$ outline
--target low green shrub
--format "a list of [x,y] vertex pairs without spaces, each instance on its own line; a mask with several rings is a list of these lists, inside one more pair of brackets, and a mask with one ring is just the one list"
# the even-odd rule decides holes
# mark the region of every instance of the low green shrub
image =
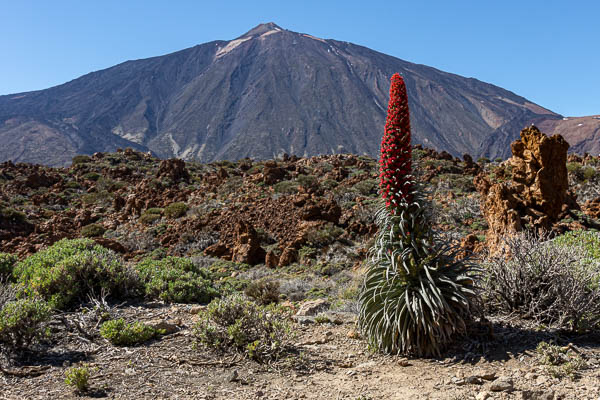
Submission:
[[24,222],[28,219],[27,218],[25,214],[12,208],[9,207],[5,208],[0,208],[0,218],[12,223],[19,223]]
[[600,232],[596,231],[588,231],[579,230],[575,231],[569,231],[555,238],[553,241],[557,245],[565,247],[576,247],[584,252],[585,256],[591,259],[600,262]]
[[315,317],[315,322],[319,324],[331,323],[333,321],[325,314],[320,314]]
[[213,285],[210,273],[205,269],[196,267],[192,261],[186,258],[174,257],[169,256],[158,260],[150,258],[145,259],[136,266],[139,276],[145,287],[145,293],[150,298],[157,298],[167,302],[188,303],[208,303],[219,294],[217,290]]
[[308,246],[302,246],[298,252],[298,256],[300,261],[305,263],[310,259],[315,259],[318,254],[318,250],[312,247]]
[[275,193],[286,194],[293,194],[297,192],[298,187],[298,183],[294,181],[288,180],[284,180],[286,181],[281,181],[277,183],[273,186]]
[[84,179],[94,181],[98,181],[98,179],[102,176],[98,173],[94,172],[90,172],[83,175],[83,177]]
[[104,234],[106,230],[102,225],[93,223],[83,227],[80,232],[82,237],[92,238],[93,237],[100,237]]
[[83,392],[87,391],[89,388],[90,368],[86,365],[79,367],[71,367],[65,371],[65,384],[74,388],[78,391]]
[[585,180],[589,180],[594,178],[597,174],[597,172],[596,168],[590,166],[587,166],[583,167],[583,177]]
[[72,165],[82,164],[87,163],[91,161],[91,159],[89,156],[85,155],[77,155],[72,158]]
[[114,252],[98,245],[92,239],[63,239],[48,248],[30,256],[16,265],[13,273],[21,289],[23,294],[35,297],[39,296],[48,302],[52,307],[60,309],[67,309],[76,305],[78,301],[83,300],[89,295],[108,291],[111,296],[118,297],[128,295],[137,288],[137,282],[135,277]]
[[0,310],[0,343],[6,345],[8,350],[17,351],[23,350],[44,334],[44,326],[51,316],[51,308],[45,301],[38,299],[20,299],[4,303]]
[[335,180],[331,179],[327,179],[322,182],[322,187],[327,190],[331,190],[338,186],[340,184]]
[[0,281],[11,280],[12,276],[12,272],[15,265],[18,260],[16,256],[12,254],[0,252]]
[[341,271],[345,269],[346,267],[344,264],[340,263],[328,262],[330,263],[318,263],[315,268],[315,271],[324,276],[332,276]]
[[164,333],[160,330],[158,330],[151,326],[140,322],[127,323],[121,318],[113,320],[110,320],[103,323],[100,328],[100,333],[102,337],[108,340],[115,346],[134,346],[148,341]]
[[353,186],[353,190],[364,196],[368,196],[372,194],[377,194],[378,186],[378,181],[374,179],[366,179],[368,180],[364,180],[357,183]]
[[305,236],[307,244],[311,247],[317,248],[324,247],[336,241],[344,232],[343,228],[339,227],[332,223],[328,223],[319,228],[308,231]]
[[153,212],[151,211],[156,209],[149,209],[145,211],[144,211],[140,217],[139,220],[142,224],[146,225],[150,225],[152,224],[161,218],[161,214]]
[[179,218],[185,215],[189,208],[188,208],[187,204],[186,204],[182,202],[177,202],[175,203],[169,204],[164,210],[164,214],[166,218],[173,219]]
[[279,300],[280,291],[279,293],[279,284],[277,281],[267,280],[260,280],[249,283],[244,292],[248,297],[252,299],[256,302],[261,305],[267,305],[273,303],[277,303]]
[[316,176],[312,175],[308,175],[300,174],[297,178],[297,183],[301,186],[308,188],[310,187],[314,187],[318,185],[318,179]]
[[572,174],[578,179],[582,179],[583,175],[582,171],[583,167],[581,163],[575,162],[567,162],[566,166],[568,173]]
[[555,345],[545,342],[540,342],[536,348],[537,358],[539,362],[543,365],[545,370],[552,376],[559,379],[567,376],[573,379],[579,375],[579,371],[586,367],[586,362],[577,351],[573,350],[570,346],[561,346]]
[[75,181],[70,181],[64,184],[67,189],[79,189],[82,187]]
[[82,202],[87,205],[92,205],[108,207],[112,205],[113,195],[109,191],[105,190],[100,190],[96,192],[87,193],[80,198]]
[[225,352],[235,351],[243,354],[248,358],[261,362],[277,359],[284,353],[290,333],[290,327],[288,321],[289,315],[281,308],[273,305],[266,307],[260,306],[238,294],[214,300],[200,316],[200,321],[194,326],[194,334],[199,344],[216,351]]

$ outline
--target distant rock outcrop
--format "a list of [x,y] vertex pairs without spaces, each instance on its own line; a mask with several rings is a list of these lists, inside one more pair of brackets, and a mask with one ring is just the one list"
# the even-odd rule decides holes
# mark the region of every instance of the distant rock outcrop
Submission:
[[548,137],[534,126],[522,130],[520,134],[521,138],[510,145],[513,155],[506,163],[506,168],[512,172],[512,179],[501,183],[492,183],[488,177],[482,174],[475,177],[474,183],[482,197],[481,208],[489,226],[488,241],[492,248],[498,244],[501,236],[508,233],[521,231],[526,227],[539,230],[548,230],[559,218],[562,213],[577,204],[568,191],[568,175],[566,166],[569,144],[559,135]]
[[188,182],[190,177],[188,172],[185,167],[185,162],[180,159],[169,159],[161,161],[158,172],[158,177],[163,177],[170,178],[174,182],[184,181]]

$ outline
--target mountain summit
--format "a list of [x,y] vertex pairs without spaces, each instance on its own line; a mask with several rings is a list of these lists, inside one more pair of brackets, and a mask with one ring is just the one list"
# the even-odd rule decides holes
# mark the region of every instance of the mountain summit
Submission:
[[377,155],[385,121],[390,76],[397,71],[404,76],[408,92],[414,142],[459,155],[466,153],[493,157],[510,155],[510,143],[524,126],[546,120],[558,120],[560,116],[502,88],[389,56],[354,44],[288,31],[271,22],[261,24],[234,40],[210,42],[163,56],[126,62],[107,69],[91,73],[59,86],[39,91],[0,96],[0,160],[26,161],[54,165],[68,164],[73,155],[126,147],[152,152],[159,156],[210,161],[219,159],[270,158],[286,153],[307,156],[319,154],[346,153]]
[[260,24],[243,35],[240,37],[244,37],[259,36],[265,33],[273,31],[277,32],[278,31],[282,31],[283,29],[274,23],[272,22],[267,22],[269,23],[264,23]]

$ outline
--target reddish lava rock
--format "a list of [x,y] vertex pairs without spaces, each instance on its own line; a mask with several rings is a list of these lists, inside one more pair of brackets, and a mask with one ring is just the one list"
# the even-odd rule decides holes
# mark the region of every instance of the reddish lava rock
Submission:
[[162,160],[160,163],[158,172],[156,176],[160,178],[164,177],[169,178],[174,182],[185,181],[189,181],[190,177],[188,172],[185,167],[185,162],[180,159],[170,159],[166,160]]
[[566,208],[576,207],[576,202],[568,190],[568,179],[566,166],[568,143],[559,135],[548,137],[533,126],[532,126],[521,131],[521,139],[510,144],[514,156],[508,161],[512,167],[513,179],[506,183],[491,183],[487,177],[481,174],[474,178],[474,184],[482,197],[481,208],[489,226],[487,240],[493,250],[499,245],[500,237],[508,233],[521,231],[526,224],[536,229],[549,230]]

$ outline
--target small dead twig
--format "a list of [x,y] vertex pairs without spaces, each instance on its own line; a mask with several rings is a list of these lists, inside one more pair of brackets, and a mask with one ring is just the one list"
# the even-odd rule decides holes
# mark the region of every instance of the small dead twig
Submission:
[[4,374],[9,376],[24,377],[36,377],[42,375],[46,370],[50,368],[49,366],[39,366],[33,367],[26,369],[24,368],[20,370],[12,370],[6,369],[0,366],[0,371]]
[[179,365],[184,364],[195,366],[221,366],[227,368],[231,367],[238,364],[242,357],[237,356],[233,356],[230,360],[206,361],[199,361],[187,359],[177,358],[176,359],[165,357],[167,356],[158,355],[158,357],[162,358],[168,361]]

